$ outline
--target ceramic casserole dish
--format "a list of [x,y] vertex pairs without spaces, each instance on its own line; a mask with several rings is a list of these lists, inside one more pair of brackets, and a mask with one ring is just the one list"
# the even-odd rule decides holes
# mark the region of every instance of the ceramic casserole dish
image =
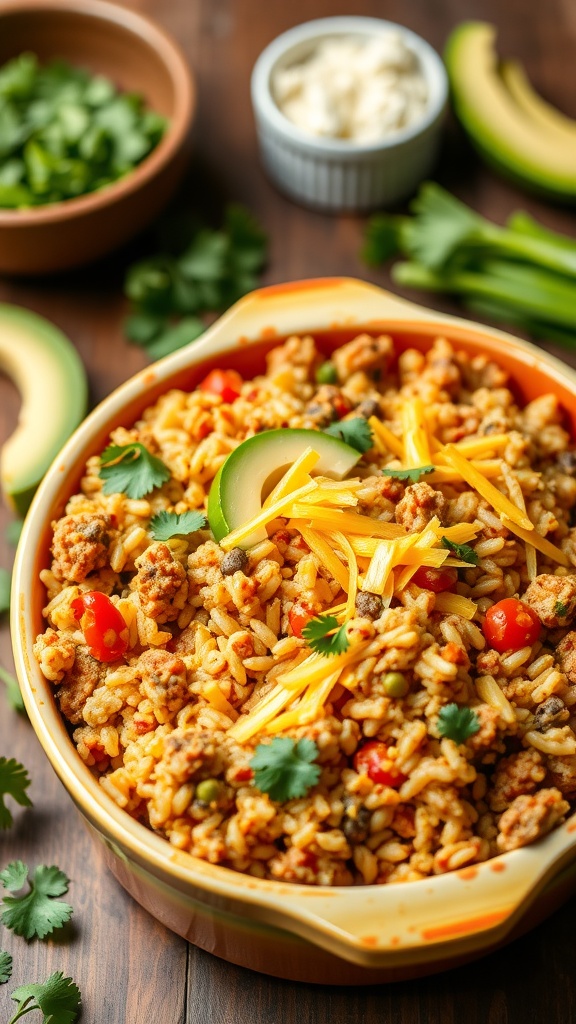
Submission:
[[277,976],[315,983],[366,984],[416,976],[454,966],[506,943],[551,912],[576,887],[575,816],[534,844],[454,872],[402,884],[327,888],[260,879],[201,861],[174,848],[119,808],[101,787],[77,754],[55,702],[51,686],[42,676],[31,650],[41,628],[45,597],[37,575],[49,562],[50,528],[77,487],[86,458],[101,450],[112,427],[130,426],[161,393],[173,387],[193,388],[212,367],[232,367],[250,376],[262,370],[265,353],[292,333],[311,333],[326,354],[361,332],[390,334],[399,350],[410,347],[425,351],[440,335],[471,356],[484,352],[508,371],[521,398],[527,402],[547,391],[555,394],[576,433],[576,374],[552,356],[507,334],[417,307],[371,285],[348,279],[319,279],[263,288],[240,301],[194,344],[141,371],[102,402],[73,435],[40,486],[25,523],[14,570],[12,628],[16,666],[30,720],[50,762],[76,804],[110,870],[127,891],[158,920],[193,943],[229,961]]

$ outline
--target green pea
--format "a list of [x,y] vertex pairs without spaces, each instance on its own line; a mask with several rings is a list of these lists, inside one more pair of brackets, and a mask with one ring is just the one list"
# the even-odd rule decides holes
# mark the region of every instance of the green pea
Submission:
[[326,361],[320,366],[316,372],[316,382],[320,384],[334,384],[337,382],[338,378],[337,370],[335,364],[331,361]]
[[382,678],[382,685],[387,696],[398,698],[405,696],[409,689],[409,685],[404,675],[400,672],[387,672]]
[[195,793],[195,798],[200,802],[207,805],[217,802],[221,795],[222,787],[218,780],[209,778],[202,781],[197,785]]

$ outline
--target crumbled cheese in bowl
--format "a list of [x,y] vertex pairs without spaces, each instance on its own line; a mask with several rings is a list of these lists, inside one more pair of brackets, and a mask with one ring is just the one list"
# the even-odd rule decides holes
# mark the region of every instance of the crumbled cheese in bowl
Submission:
[[391,30],[373,37],[332,37],[321,40],[306,59],[275,71],[272,82],[272,91],[279,109],[297,127],[315,136],[367,143],[376,142],[421,119],[428,105],[428,86],[417,57],[407,45],[401,32]]

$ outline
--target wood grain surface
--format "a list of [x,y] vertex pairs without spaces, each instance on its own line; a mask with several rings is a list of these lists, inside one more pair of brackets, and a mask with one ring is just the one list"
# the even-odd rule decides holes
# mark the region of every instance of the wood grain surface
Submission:
[[[0,988],[0,1023],[11,1018],[9,991],[22,983],[43,980],[51,971],[61,970],[75,978],[83,993],[82,1024],[244,1024],[377,1024],[509,1024],[513,1022],[564,1024],[576,1020],[576,936],[573,925],[576,904],[573,900],[537,929],[501,952],[452,972],[414,982],[352,990],[283,982],[226,964],[169,933],[135,904],[95,859],[92,844],[69,798],[53,773],[27,721],[11,712],[0,692],[0,755],[22,759],[31,774],[33,809],[16,812],[14,828],[0,836],[0,866],[17,857],[32,865],[57,863],[71,878],[69,898],[75,909],[72,921],[52,942],[28,944],[5,931],[0,934],[0,945],[14,954],[13,980]],[[326,216],[300,208],[281,196],[266,179],[259,165],[249,99],[249,74],[258,53],[278,33],[304,20],[334,14],[365,13],[403,22],[441,50],[450,30],[463,18],[483,18],[497,24],[501,51],[521,59],[537,89],[566,113],[576,118],[576,5],[574,0],[551,0],[539,5],[518,0],[371,0],[275,0],[126,0],[126,4],[151,15],[179,40],[198,79],[199,105],[194,134],[194,159],[180,200],[191,209],[210,216],[231,198],[249,205],[270,234],[271,248],[265,283],[330,274],[362,276],[386,285],[385,271],[367,272],[358,259],[364,218]],[[51,318],[73,339],[88,369],[94,403],[145,363],[142,352],[124,341],[121,328],[124,305],[121,286],[126,265],[150,245],[145,237],[105,262],[79,273],[33,281],[0,281],[0,300],[18,303]],[[576,235],[575,213],[529,198],[482,167],[451,120],[437,174],[437,178],[486,215],[501,222],[513,208],[526,208],[551,227]],[[19,399],[8,381],[0,379],[0,441],[8,436],[16,420]],[[0,511],[0,564],[9,568],[13,553],[3,537],[9,513]],[[0,639],[0,664],[11,670],[10,637],[4,623]],[[425,303],[453,311],[450,303],[424,298]]]

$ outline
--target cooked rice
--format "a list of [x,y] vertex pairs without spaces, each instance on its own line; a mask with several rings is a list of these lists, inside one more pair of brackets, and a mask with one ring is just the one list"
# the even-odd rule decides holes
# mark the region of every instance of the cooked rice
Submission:
[[[539,838],[565,818],[576,791],[576,654],[572,657],[570,628],[576,606],[533,645],[500,654],[487,647],[481,628],[488,607],[505,597],[523,597],[535,576],[576,582],[576,534],[571,518],[576,499],[576,458],[555,397],[547,394],[519,408],[502,369],[481,355],[471,359],[439,337],[426,355],[408,349],[394,363],[392,339],[361,335],[334,353],[340,386],[315,385],[315,372],[323,360],[312,337],[292,337],[269,354],[267,373],[243,384],[241,396],[230,406],[207,392],[171,390],[147,409],[133,429],[117,428],[110,436],[116,445],[140,441],[169,466],[172,478],[143,501],[102,493],[98,456],[89,459],[79,493],[72,496],[55,530],[52,567],[40,573],[47,592],[46,629],[34,645],[40,668],[52,683],[80,756],[119,806],[190,854],[255,876],[320,885],[376,884],[412,880],[464,867]],[[250,763],[255,747],[275,734],[262,731],[240,744],[229,730],[309,654],[305,641],[292,634],[289,611],[299,603],[316,615],[346,601],[346,595],[296,528],[281,518],[268,525],[269,538],[250,549],[246,571],[222,574],[223,551],[207,530],[158,544],[148,530],[151,515],[205,508],[211,481],[230,452],[249,435],[278,426],[317,428],[370,399],[378,403],[377,416],[386,429],[353,471],[361,480],[358,510],[375,521],[400,522],[410,533],[424,508],[407,480],[383,491],[380,471],[387,463],[397,467],[402,433],[402,401],[420,395],[440,443],[507,434],[500,475],[491,481],[567,556],[564,567],[518,539],[484,498],[462,481],[433,484],[443,526],[475,522],[477,566],[460,568],[457,593],[476,602],[474,618],[435,610],[436,595],[409,582],[374,619],[356,615],[348,625],[348,640],[360,643],[313,721],[285,728],[285,735],[315,740],[322,776],[306,796],[279,804],[255,787]],[[126,622],[130,647],[125,659],[104,665],[90,657],[71,603],[80,593],[98,590],[110,596]],[[387,785],[354,768],[354,755],[368,738],[381,741],[402,784]],[[461,745],[438,734],[438,712],[452,702],[475,709],[481,729]],[[403,673],[410,685],[405,697],[386,697],[380,679],[390,671]],[[219,797],[207,805],[195,795],[207,778],[220,781]],[[71,547],[70,523],[83,523],[87,549]],[[155,551],[157,588],[153,593],[145,580]]]

